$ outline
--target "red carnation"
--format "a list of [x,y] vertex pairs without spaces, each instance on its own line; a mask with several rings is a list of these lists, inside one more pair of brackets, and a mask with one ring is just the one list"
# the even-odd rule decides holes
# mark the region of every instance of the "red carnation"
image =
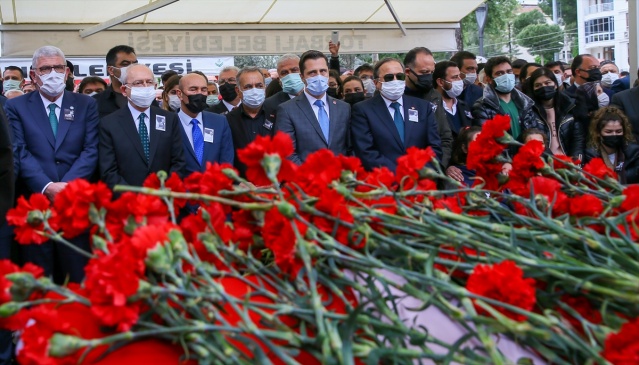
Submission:
[[282,271],[287,273],[294,278],[303,266],[303,261],[296,256],[297,239],[293,229],[292,224],[296,224],[301,236],[305,235],[307,227],[298,221],[294,223],[290,221],[279,212],[276,207],[266,213],[264,222],[263,233],[263,238],[265,246],[273,252],[276,263]]
[[589,194],[582,195],[571,198],[568,204],[569,210],[570,215],[577,217],[598,217],[602,213],[604,209],[602,201],[593,195]]
[[[597,325],[603,322],[602,316],[599,310],[595,309],[587,298],[583,296],[576,296],[564,295],[560,300],[573,309],[584,319],[593,324]],[[559,306],[558,311],[573,327],[583,333],[583,326],[579,320],[560,307]]]
[[229,169],[236,170],[229,164],[208,163],[204,172],[194,172],[184,180],[184,185],[189,192],[215,196],[219,195],[219,190],[232,190],[233,185],[233,181],[223,173],[223,169]]
[[62,231],[65,238],[72,238],[77,236],[87,230],[92,222],[89,212],[92,205],[98,211],[102,208],[108,206],[111,200],[112,194],[111,190],[102,182],[92,184],[85,180],[81,179],[77,179],[67,184],[66,186],[55,198],[53,206],[58,217],[59,227]]
[[406,154],[397,159],[396,179],[399,183],[404,177],[408,176],[416,180],[419,178],[419,171],[425,167],[427,163],[431,162],[436,156],[432,149],[429,147],[425,149],[420,149],[416,147],[410,147],[406,150]]
[[[40,244],[49,240],[48,238],[38,232],[44,232],[44,221],[39,219],[32,219],[29,223],[28,219],[30,211],[39,211],[42,217],[46,217],[47,213],[51,208],[49,200],[42,194],[32,194],[27,202],[23,195],[18,199],[16,207],[9,210],[6,217],[8,224],[15,226],[14,232],[16,237],[16,241],[22,244]],[[51,211],[51,215],[48,219],[48,224],[53,230],[57,230],[57,220],[54,211]]]
[[[167,206],[160,198],[149,195],[126,192],[118,199],[114,201],[109,205],[106,222],[108,230],[114,241],[119,240],[124,228],[130,224],[130,217],[134,223],[144,225],[161,225],[165,223],[169,220],[169,215]],[[132,234],[132,231],[127,231],[126,234]]]
[[[164,188],[173,192],[182,193],[186,192],[184,184],[176,172],[173,172],[168,179],[165,180]],[[155,189],[160,189],[161,185],[156,173],[152,173],[144,180],[143,186]],[[174,198],[174,211],[177,213],[180,209],[186,205],[186,200],[182,199]]]
[[267,177],[265,169],[269,167],[264,166],[264,158],[268,155],[277,155],[281,161],[277,177],[277,181],[288,181],[294,179],[297,166],[291,161],[286,158],[294,152],[292,138],[287,134],[279,131],[274,137],[258,136],[253,142],[243,149],[237,151],[238,158],[247,166],[246,176],[248,180],[258,186],[271,185],[272,181]]
[[639,206],[639,185],[634,184],[628,186],[623,190],[623,194],[625,198],[620,207],[621,211],[625,212],[627,211],[636,210]]
[[531,140],[519,149],[518,153],[513,157],[513,168],[509,175],[508,187],[511,187],[515,185],[526,185],[527,181],[538,173],[545,165],[541,157],[542,153],[544,152],[545,148],[542,142],[535,140]]
[[[470,143],[467,161],[467,167],[472,170],[475,170],[477,177],[483,178],[485,182],[484,188],[488,190],[496,190],[500,187],[497,177],[502,170],[503,163],[494,161],[505,150],[506,145],[498,141],[504,137],[506,133],[510,128],[510,117],[498,115],[493,119],[488,121],[483,125],[481,133],[478,134],[476,140]],[[477,179],[474,184],[482,184],[481,179]]]
[[[475,267],[467,282],[466,289],[472,293],[518,307],[529,312],[536,302],[535,291],[535,280],[530,278],[523,278],[523,270],[516,265],[513,261],[505,260],[503,262],[491,265],[486,265],[480,264]],[[497,305],[491,306],[504,315],[514,320],[522,322],[526,320],[526,315],[513,312]],[[489,315],[487,311],[475,304],[476,309],[480,315]]]
[[[610,168],[609,168],[601,158],[593,158],[590,162],[583,167],[583,171],[592,175],[596,178],[603,179],[607,177],[611,178],[616,179],[617,177],[616,173]],[[588,178],[591,178],[590,175],[587,175]]]
[[637,318],[624,324],[618,333],[609,334],[606,339],[604,345],[604,349],[601,354],[606,360],[615,365],[635,365],[639,363],[639,320]]
[[337,157],[328,149],[321,149],[309,155],[303,164],[298,168],[295,181],[294,181],[307,195],[318,197],[322,191],[326,190],[330,183],[340,178],[342,170],[341,164]]

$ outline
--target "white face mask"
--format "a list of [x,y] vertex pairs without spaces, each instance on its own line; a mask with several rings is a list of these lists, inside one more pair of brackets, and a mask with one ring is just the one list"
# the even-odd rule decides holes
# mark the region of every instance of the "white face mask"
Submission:
[[375,91],[375,85],[372,79],[364,79],[363,82],[365,94],[366,97],[372,97]]
[[127,70],[129,66],[125,66],[127,67],[122,67],[120,68],[114,67],[120,70],[120,76],[118,77],[116,77],[120,83],[124,85],[127,82],[125,82]]
[[477,74],[475,73],[466,73],[465,76],[466,76],[465,79],[466,80],[468,84],[474,84],[477,79]]
[[387,82],[382,82],[381,93],[384,97],[392,101],[397,100],[403,96],[405,89],[405,80],[394,80]]
[[451,89],[445,91],[450,98],[457,98],[463,91],[464,81],[462,80],[457,80],[449,83],[453,86],[451,86]]
[[176,111],[181,108],[181,101],[178,97],[177,95],[169,95],[169,100],[168,102],[169,106],[172,110]]
[[42,82],[42,85],[38,87],[44,94],[53,97],[57,96],[63,92],[66,86],[65,81],[65,73],[56,73],[54,69],[48,74],[38,76]]
[[246,90],[242,92],[242,102],[248,106],[253,108],[257,108],[263,104],[265,100],[265,89],[257,88],[251,88],[253,89]]
[[609,72],[608,73],[603,75],[602,78],[601,82],[602,86],[609,87],[618,79],[619,79],[619,75],[615,73]]
[[89,94],[86,94],[91,97],[97,94],[97,92],[92,92]]
[[5,92],[11,90],[20,90],[20,87],[21,81],[13,80],[5,80],[3,83],[3,91]]
[[129,98],[130,102],[137,106],[141,108],[148,108],[156,98],[156,94],[154,86],[140,87],[131,87],[127,86],[130,90],[130,94]]
[[604,92],[601,93],[601,94],[597,96],[598,102],[600,108],[605,107],[609,105],[609,96]]
[[561,85],[563,80],[563,75],[561,74],[555,74],[555,78],[556,78],[558,86],[559,85]]
[[220,100],[217,94],[212,94],[207,96],[207,102],[206,100],[207,105],[212,106],[219,104]]

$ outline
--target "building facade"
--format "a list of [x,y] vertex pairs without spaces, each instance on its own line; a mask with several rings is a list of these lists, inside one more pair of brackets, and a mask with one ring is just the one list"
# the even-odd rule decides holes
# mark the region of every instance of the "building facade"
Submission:
[[613,60],[622,72],[629,70],[629,25],[628,0],[577,0],[577,11],[579,50],[579,54],[590,54],[601,60]]

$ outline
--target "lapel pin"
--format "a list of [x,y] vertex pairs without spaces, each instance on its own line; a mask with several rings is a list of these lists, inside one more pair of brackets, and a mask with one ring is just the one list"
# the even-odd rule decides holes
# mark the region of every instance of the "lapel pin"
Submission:
[[331,102],[335,105],[336,105],[336,101],[334,100]]

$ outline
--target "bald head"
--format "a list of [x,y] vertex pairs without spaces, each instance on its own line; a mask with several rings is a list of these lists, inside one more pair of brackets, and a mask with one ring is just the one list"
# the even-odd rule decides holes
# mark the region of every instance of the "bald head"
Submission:
[[179,84],[179,89],[183,91],[188,89],[194,85],[195,85],[199,87],[207,87],[207,80],[203,78],[198,74],[193,73],[185,75],[180,79]]
[[123,80],[126,85],[126,83],[130,84],[139,79],[154,80],[154,76],[153,73],[149,67],[143,64],[131,64],[127,69],[125,75],[123,75]]

